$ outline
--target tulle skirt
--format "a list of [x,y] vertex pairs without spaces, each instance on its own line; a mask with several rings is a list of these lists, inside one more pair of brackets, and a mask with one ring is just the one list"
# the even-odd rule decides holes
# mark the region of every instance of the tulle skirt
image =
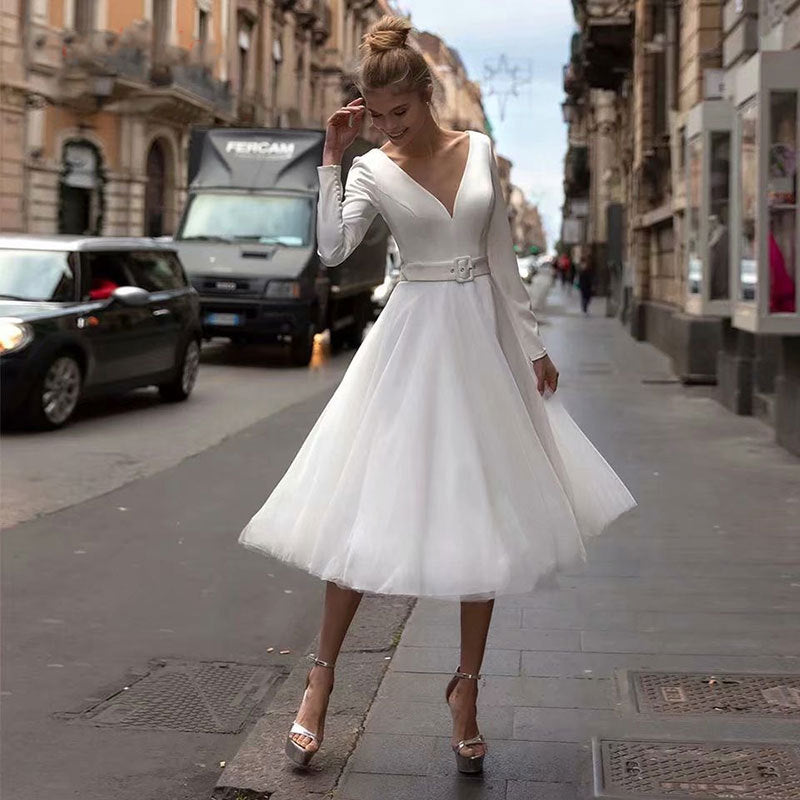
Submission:
[[341,382],[278,484],[238,537],[243,546],[290,563],[341,586],[374,593],[475,600],[530,591],[540,578],[585,556],[584,541],[636,503],[624,485],[565,410],[557,395],[544,399],[538,393],[530,364],[509,333],[513,326],[487,274],[469,282],[401,282],[353,358]]

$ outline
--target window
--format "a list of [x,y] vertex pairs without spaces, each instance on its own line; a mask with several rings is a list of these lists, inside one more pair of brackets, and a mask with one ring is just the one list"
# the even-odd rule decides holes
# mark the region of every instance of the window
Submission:
[[769,142],[767,196],[768,216],[769,312],[774,313],[792,313],[796,311],[795,281],[796,277],[796,260],[795,233],[797,209],[797,93],[793,91],[771,91],[769,97],[769,124],[770,138]]
[[729,299],[729,214],[730,192],[730,133],[726,131],[712,131],[710,135],[709,170],[710,181],[708,246],[710,293],[710,299],[715,300]]
[[0,249],[0,297],[38,301],[70,302],[75,300],[75,282],[69,253],[57,251],[45,251]]
[[198,31],[198,53],[201,59],[205,58],[207,49],[209,30],[209,13],[202,9],[198,9],[198,23],[197,27]]
[[74,29],[81,34],[87,34],[94,30],[96,25],[95,20],[95,8],[96,4],[95,0],[75,0],[74,11]]
[[129,268],[136,285],[150,292],[167,291],[184,288],[187,284],[181,265],[174,254],[166,252],[130,252],[128,257]]
[[207,192],[193,196],[190,202],[179,239],[200,239],[247,240],[265,243],[276,243],[286,246],[307,246],[309,241],[312,209],[311,201],[307,198],[273,195],[250,195]]
[[153,0],[153,17],[152,21],[153,31],[152,43],[153,45],[154,57],[158,60],[163,57],[164,51],[170,40],[171,22],[171,4],[172,0]]
[[703,164],[702,141],[702,135],[696,135],[688,144],[688,183],[687,188],[688,242],[687,246],[688,266],[688,289],[690,294],[700,294],[702,289],[702,253],[700,243],[700,218],[702,211]]
[[653,42],[661,42],[653,56],[652,93],[653,115],[653,137],[657,140],[667,133],[667,91],[666,24],[666,4],[662,2],[656,2],[651,5],[651,29]]
[[249,82],[249,56],[251,47],[253,26],[249,20],[240,16],[239,25],[238,43],[239,61],[239,94],[242,95],[248,90]]
[[85,253],[84,260],[85,267],[83,299],[100,300],[108,299],[116,288],[123,286],[130,286],[134,284],[126,265],[126,253],[110,251],[104,252]]
[[752,100],[739,109],[740,151],[740,218],[741,226],[740,249],[740,300],[755,300],[757,284],[757,243],[756,236],[757,214],[757,141],[758,105],[756,100]]

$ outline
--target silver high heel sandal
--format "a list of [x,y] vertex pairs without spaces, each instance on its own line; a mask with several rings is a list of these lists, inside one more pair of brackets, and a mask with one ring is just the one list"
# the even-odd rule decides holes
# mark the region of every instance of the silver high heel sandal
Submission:
[[[457,770],[464,774],[477,774],[482,772],[485,754],[488,749],[484,738],[479,732],[477,736],[459,742],[455,745],[451,745],[456,757]],[[460,679],[479,680],[482,676],[478,674],[471,674],[460,672],[460,666],[446,688],[446,701],[449,707],[449,698]],[[461,753],[462,749],[479,744],[484,744],[484,753],[479,755],[466,756]]]
[[[319,750],[322,741],[317,734],[308,730],[295,720],[292,725],[286,739],[285,750],[286,756],[298,766],[307,767],[313,757]],[[309,751],[290,737],[294,734],[299,734],[308,737],[318,744],[317,749]],[[317,666],[333,669],[334,664],[315,657],[311,654],[307,656]],[[303,699],[308,690],[311,670],[307,676]]]

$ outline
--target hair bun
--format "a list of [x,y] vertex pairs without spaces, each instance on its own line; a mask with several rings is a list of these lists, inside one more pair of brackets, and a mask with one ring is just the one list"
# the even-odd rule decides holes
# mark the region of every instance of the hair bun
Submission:
[[405,18],[387,15],[374,23],[364,35],[362,45],[368,51],[374,53],[382,53],[393,49],[406,47],[407,39],[412,26]]

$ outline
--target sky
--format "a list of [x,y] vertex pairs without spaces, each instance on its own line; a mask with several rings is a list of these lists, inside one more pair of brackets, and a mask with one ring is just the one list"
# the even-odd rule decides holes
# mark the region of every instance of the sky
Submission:
[[[523,190],[528,199],[539,207],[551,249],[560,232],[564,154],[566,150],[566,131],[560,105],[564,98],[562,68],[568,59],[570,38],[575,27],[570,0],[499,0],[489,3],[479,0],[400,0],[397,7],[404,13],[410,13],[413,28],[436,34],[459,53],[470,78],[483,84],[484,108],[492,126],[497,152],[513,162],[511,180]],[[504,120],[500,118],[498,97],[488,96],[488,87],[483,81],[486,63],[494,65],[502,55],[526,72],[530,64],[531,82],[520,88],[519,97],[508,97]]]

